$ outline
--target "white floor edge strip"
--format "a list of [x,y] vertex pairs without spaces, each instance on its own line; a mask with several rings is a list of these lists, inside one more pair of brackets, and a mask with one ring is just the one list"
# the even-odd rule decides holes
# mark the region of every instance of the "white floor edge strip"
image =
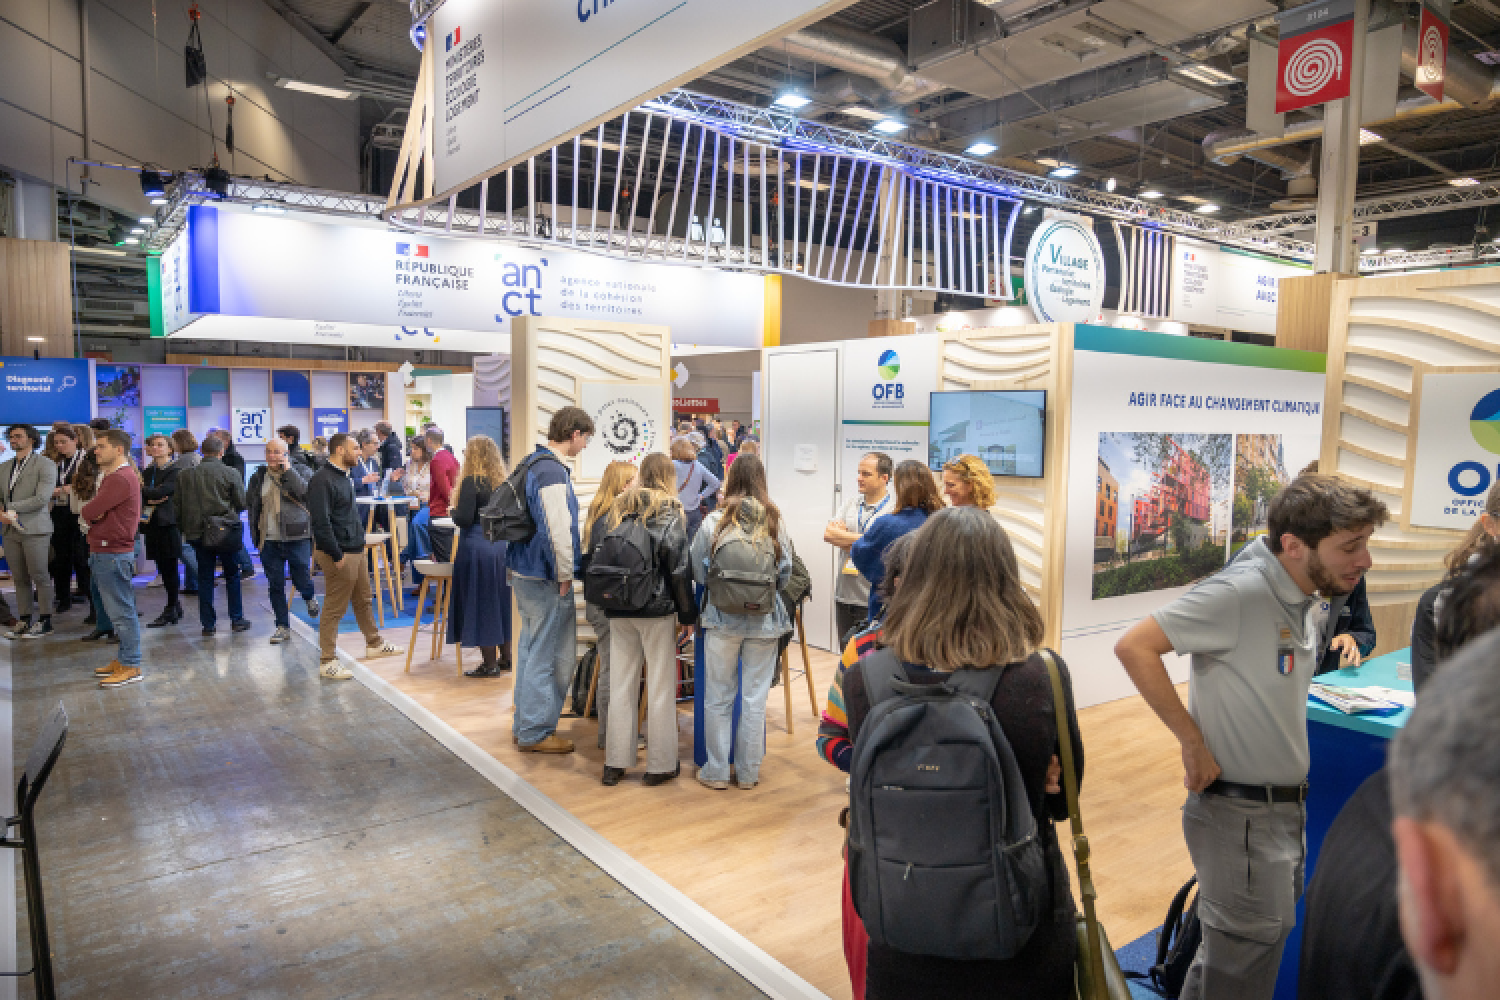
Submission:
[[[17,754],[26,754],[30,748],[17,748],[14,744],[14,676],[9,643],[4,643],[0,647],[0,724],[5,734],[4,744],[0,748],[0,773],[7,776],[7,790],[3,794],[3,803],[7,816],[16,815],[14,762]],[[20,851],[7,851],[7,863],[0,866],[0,892],[9,902],[0,907],[0,970],[18,970],[18,936],[19,904],[17,892]],[[16,1000],[18,978],[8,976],[0,979],[0,1000]]]
[[[773,1000],[827,1000],[827,996],[622,850],[419,703],[341,649],[338,656],[354,673],[356,678],[486,778],[594,864]],[[293,629],[316,648],[318,644],[317,632],[293,615]]]

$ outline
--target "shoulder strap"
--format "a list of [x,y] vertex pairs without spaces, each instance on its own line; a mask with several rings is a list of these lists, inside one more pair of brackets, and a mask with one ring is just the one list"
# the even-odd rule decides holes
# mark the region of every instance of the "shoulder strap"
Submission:
[[1077,779],[1073,755],[1072,733],[1068,722],[1066,700],[1060,671],[1055,655],[1048,649],[1042,648],[1039,653],[1045,664],[1050,678],[1056,718],[1063,785],[1071,824],[1073,849],[1084,912],[1089,952],[1087,958],[1093,970],[1093,982],[1101,986],[1105,981],[1100,946],[1101,930],[1096,913],[1097,892],[1092,881],[1090,862],[1090,849],[1084,829],[1079,806]]
[[890,649],[881,649],[861,659],[857,665],[862,673],[872,709],[882,702],[897,695],[892,682],[909,680],[904,666]]
[[952,689],[972,696],[987,704],[991,702],[1005,668],[998,667],[985,669],[961,668],[952,672],[945,684]]

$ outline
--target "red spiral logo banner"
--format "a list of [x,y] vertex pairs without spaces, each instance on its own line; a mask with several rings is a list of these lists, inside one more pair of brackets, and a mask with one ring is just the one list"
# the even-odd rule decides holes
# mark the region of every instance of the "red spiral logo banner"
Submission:
[[1448,44],[1448,27],[1443,20],[1423,6],[1419,28],[1418,64],[1414,81],[1419,90],[1438,101],[1443,101]]
[[1298,48],[1289,60],[1283,76],[1283,85],[1288,92],[1297,97],[1305,97],[1323,90],[1333,81],[1342,78],[1344,69],[1343,52],[1333,40],[1324,38],[1313,38]]

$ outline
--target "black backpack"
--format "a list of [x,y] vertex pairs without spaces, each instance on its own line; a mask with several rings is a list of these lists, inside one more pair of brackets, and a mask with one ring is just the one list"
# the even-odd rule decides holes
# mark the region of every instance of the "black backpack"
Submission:
[[538,460],[560,461],[550,452],[535,452],[522,461],[499,487],[494,490],[490,501],[480,513],[480,518],[487,541],[528,542],[536,533],[536,523],[529,509],[526,491],[526,480],[531,469]]
[[906,668],[890,650],[878,650],[859,663],[872,706],[855,743],[851,768],[848,859],[851,896],[872,943],[912,954],[967,960],[1006,960],[1016,957],[1053,904],[1045,852],[1014,754],[989,705],[1002,670],[956,670],[941,684],[909,684]]
[[[1174,896],[1158,937],[1156,963],[1149,969],[1151,982],[1163,997],[1174,1000],[1180,996],[1186,976],[1200,945],[1202,934],[1198,916],[1198,895],[1192,892],[1198,882],[1194,875]],[[1187,903],[1190,893],[1193,901]]]
[[[589,647],[577,663],[571,687],[569,715],[584,718],[588,695],[593,682],[593,676],[598,664],[598,644]],[[589,717],[598,717],[598,704],[590,705]]]
[[591,555],[584,577],[584,593],[586,601],[608,612],[637,612],[645,608],[650,601],[656,586],[658,573],[654,549],[649,532],[637,515],[623,519],[598,542]]

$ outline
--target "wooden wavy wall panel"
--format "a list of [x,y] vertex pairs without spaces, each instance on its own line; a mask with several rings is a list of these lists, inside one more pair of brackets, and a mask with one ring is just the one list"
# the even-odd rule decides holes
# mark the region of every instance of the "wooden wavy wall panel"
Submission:
[[1334,471],[1375,491],[1391,510],[1392,520],[1375,533],[1371,546],[1375,564],[1367,579],[1381,653],[1407,646],[1415,603],[1423,591],[1442,578],[1444,556],[1460,540],[1461,532],[1428,528],[1402,529],[1399,519],[1407,499],[1405,485],[1408,448],[1413,430],[1412,395],[1420,373],[1493,369],[1500,361],[1500,272],[1488,269],[1361,279],[1337,283],[1329,341],[1328,376],[1321,464],[1325,471]]
[[1042,479],[997,479],[997,503],[990,511],[1008,532],[1018,560],[1023,586],[1041,608],[1048,625],[1049,642],[1056,644],[1061,622],[1062,504],[1053,502],[1052,493],[1064,479],[1063,462],[1056,457],[1065,443],[1059,436],[1057,377],[1061,338],[1072,330],[1057,324],[966,330],[948,336],[943,345],[940,379],[942,390],[1009,389],[1044,389],[1049,391],[1047,477]]

